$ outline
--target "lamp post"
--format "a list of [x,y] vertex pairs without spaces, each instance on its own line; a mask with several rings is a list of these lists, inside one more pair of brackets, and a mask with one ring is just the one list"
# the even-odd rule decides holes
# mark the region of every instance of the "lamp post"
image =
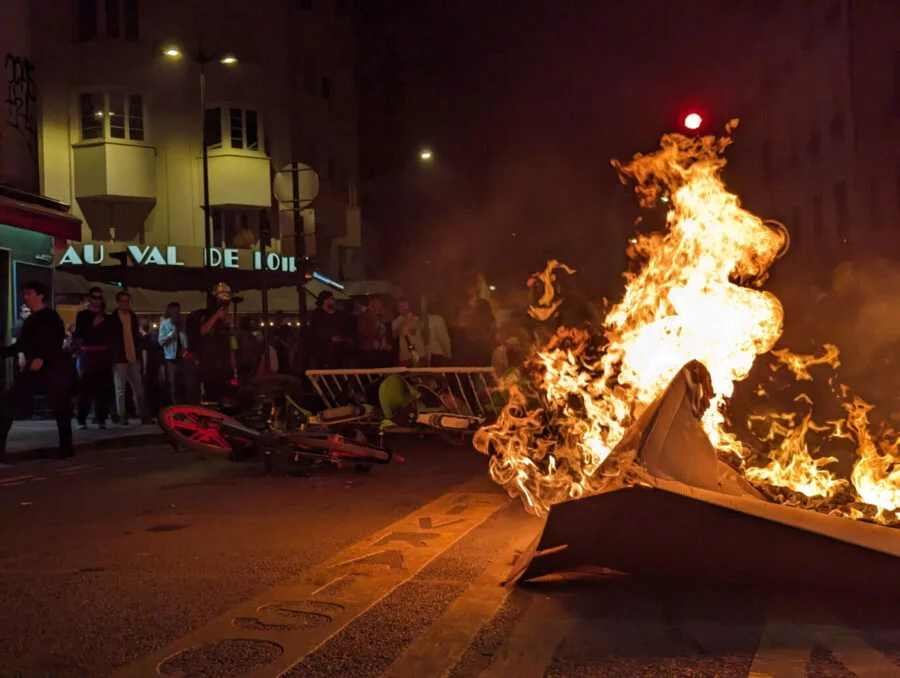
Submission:
[[[212,224],[209,200],[208,143],[208,136],[206,106],[206,65],[215,61],[225,65],[232,65],[237,63],[237,58],[231,54],[206,54],[201,46],[193,60],[199,67],[200,108],[201,114],[202,144],[202,173],[203,195],[204,231],[204,268],[208,269],[210,265],[210,252],[212,245]],[[171,58],[181,58],[183,54],[179,47],[169,46],[163,50],[164,55]]]

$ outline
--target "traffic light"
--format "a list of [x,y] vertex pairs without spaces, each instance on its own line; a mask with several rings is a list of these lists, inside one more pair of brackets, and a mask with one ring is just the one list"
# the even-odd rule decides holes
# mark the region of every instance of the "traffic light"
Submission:
[[697,113],[690,113],[685,117],[684,121],[684,125],[687,130],[695,131],[699,129],[703,121],[701,116]]

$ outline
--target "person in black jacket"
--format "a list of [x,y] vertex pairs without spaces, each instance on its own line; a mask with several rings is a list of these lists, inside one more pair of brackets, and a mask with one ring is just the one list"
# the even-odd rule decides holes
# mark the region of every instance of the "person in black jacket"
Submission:
[[79,378],[77,421],[82,429],[87,429],[87,419],[92,404],[100,429],[105,429],[111,401],[112,367],[109,345],[107,317],[104,311],[104,296],[100,287],[93,287],[89,292],[89,306],[76,315],[74,337],[79,357],[78,363]]
[[317,297],[317,308],[309,315],[312,355],[317,369],[333,369],[339,366],[344,350],[345,338],[344,334],[346,322],[343,316],[338,312],[334,296],[330,291],[324,290]]
[[0,461],[5,453],[6,441],[14,420],[15,411],[30,404],[35,395],[43,394],[47,396],[56,420],[59,437],[59,457],[73,456],[72,431],[72,365],[62,351],[66,335],[64,323],[55,310],[43,306],[49,291],[41,281],[34,281],[26,284],[23,289],[24,300],[32,312],[23,324],[17,340],[11,345],[2,347],[2,357],[14,356],[20,353],[25,354],[25,367],[12,386],[0,397]]

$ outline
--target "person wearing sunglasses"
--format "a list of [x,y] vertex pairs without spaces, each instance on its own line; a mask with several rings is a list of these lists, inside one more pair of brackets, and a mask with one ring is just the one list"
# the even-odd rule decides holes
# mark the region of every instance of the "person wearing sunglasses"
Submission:
[[101,429],[105,429],[112,397],[112,365],[109,347],[109,329],[103,292],[99,287],[93,287],[89,292],[87,307],[76,315],[76,326],[73,335],[78,362],[79,382],[77,414],[77,420],[81,429],[87,429],[87,418],[93,405],[95,416]]

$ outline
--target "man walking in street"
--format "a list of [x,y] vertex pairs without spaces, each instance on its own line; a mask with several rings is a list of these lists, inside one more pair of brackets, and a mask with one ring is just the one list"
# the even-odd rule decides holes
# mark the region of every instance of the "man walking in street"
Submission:
[[117,310],[108,318],[110,346],[114,363],[114,377],[116,397],[116,405],[119,421],[123,425],[128,425],[128,416],[126,398],[126,388],[130,386],[135,407],[135,414],[145,423],[149,423],[150,419],[145,408],[145,403],[140,356],[141,341],[138,318],[131,308],[131,295],[125,290],[116,293]]
[[52,309],[45,307],[45,300],[50,292],[42,282],[34,281],[25,285],[22,292],[31,314],[26,318],[16,341],[10,346],[2,348],[3,358],[20,354],[24,354],[25,366],[13,385],[0,399],[0,462],[4,457],[7,437],[12,426],[16,410],[30,406],[35,395],[44,394],[49,400],[57,425],[59,440],[59,457],[69,457],[73,455],[72,433],[72,365],[62,352],[65,339],[65,326],[59,315]]
[[89,292],[88,307],[76,315],[74,337],[79,355],[78,365],[80,378],[79,382],[77,420],[81,429],[87,429],[87,419],[93,404],[94,414],[101,429],[105,429],[111,401],[112,365],[107,334],[110,327],[106,324],[107,317],[104,311],[104,296],[100,287],[93,287]]

